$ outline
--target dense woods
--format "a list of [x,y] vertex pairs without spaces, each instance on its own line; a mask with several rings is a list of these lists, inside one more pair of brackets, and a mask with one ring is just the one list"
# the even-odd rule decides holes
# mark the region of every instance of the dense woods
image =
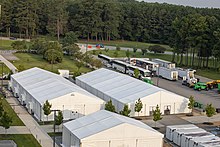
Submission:
[[105,40],[109,41],[118,39],[125,40],[164,44],[168,44],[174,49],[173,62],[177,54],[180,58],[178,64],[183,65],[190,65],[198,67],[209,67],[210,57],[213,57],[213,67],[217,69],[219,68],[220,53],[220,9],[196,8],[154,3],[139,2],[132,0],[36,0],[1,0],[0,2],[2,6],[1,29],[8,38],[12,33],[21,34],[17,37],[34,38],[40,35],[49,35],[56,36],[59,41],[59,37],[64,37],[66,33],[72,31],[81,39],[90,39],[102,41]]

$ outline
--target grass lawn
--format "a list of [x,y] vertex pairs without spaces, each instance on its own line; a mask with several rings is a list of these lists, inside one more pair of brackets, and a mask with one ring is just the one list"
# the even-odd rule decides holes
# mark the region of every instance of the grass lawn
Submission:
[[[3,105],[4,110],[9,114],[9,116],[13,117],[12,118],[12,122],[13,121],[11,125],[14,126],[24,126],[23,122],[22,122],[15,112],[8,103],[5,98],[2,98],[1,101]],[[15,108],[16,110],[16,106],[14,106]]]
[[[164,60],[171,61],[172,59],[172,55],[162,54],[147,53],[144,57],[141,52],[136,52],[135,57],[142,58],[159,58]],[[197,69],[197,74],[201,76],[202,76],[212,79],[216,80],[220,79],[220,72],[215,71],[206,69],[199,69],[198,71]],[[96,50],[94,51],[90,51],[88,52],[92,54],[95,53],[96,55],[100,53],[113,57],[115,57],[115,56],[114,52],[116,51],[110,50],[107,52],[103,50],[102,51],[100,50]],[[126,51],[121,50],[119,51],[118,52],[118,56],[116,57],[126,57]],[[132,52],[130,52],[131,57],[134,56],[134,53]],[[197,60],[194,61],[195,65],[197,65]],[[183,58],[183,63],[185,63],[185,58]],[[209,61],[210,65],[211,65],[211,60]],[[175,60],[177,61],[177,56]]]
[[[105,45],[114,46],[126,47],[133,48],[147,48],[152,45],[159,45],[164,47],[168,50],[166,51],[170,51],[173,49],[171,48],[167,45],[156,44],[148,43],[141,42],[129,41],[117,40],[119,41],[96,41],[98,42],[94,41],[88,41],[89,44],[94,44],[101,43]],[[87,43],[87,41],[85,40],[80,40],[77,42],[82,43]]]
[[0,135],[0,140],[14,140],[16,143],[18,147],[41,147],[41,146],[33,136],[34,135],[28,134],[7,134],[7,136],[6,136],[3,134]]
[[14,40],[0,40],[0,50],[8,50],[12,49],[11,44],[13,41]]
[[[28,68],[38,67],[47,70],[52,71],[52,64],[50,64],[45,60],[43,59],[41,55],[32,54],[24,53],[15,53],[17,54],[13,54],[18,57],[20,60],[15,61],[11,62],[18,68],[20,64],[21,65],[25,68],[23,69],[30,69]],[[53,72],[58,72],[58,69],[66,69],[71,71],[69,72],[73,72],[77,70],[77,66],[76,68],[74,61],[70,59],[72,58],[69,56],[64,56],[62,63],[54,64],[53,67]],[[79,69],[81,73],[85,73],[90,71],[92,70],[86,67],[83,67]]]

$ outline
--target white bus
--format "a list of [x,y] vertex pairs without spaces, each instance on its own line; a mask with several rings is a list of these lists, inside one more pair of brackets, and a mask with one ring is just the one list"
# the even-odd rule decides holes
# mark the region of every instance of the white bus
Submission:
[[98,58],[100,58],[103,64],[108,67],[111,67],[112,63],[112,61],[115,59],[108,56],[101,54],[100,55],[99,53]]
[[131,76],[135,76],[134,73],[135,69],[138,69],[140,73],[139,78],[143,79],[144,78],[152,79],[150,78],[151,76],[151,71],[150,71],[146,69],[141,68],[136,66],[129,65],[128,68],[128,69],[127,73]]
[[159,64],[155,62],[151,61],[149,61],[148,57],[147,59],[145,58],[131,58],[130,62],[134,64],[133,65],[146,69],[151,71],[154,72],[156,71],[157,67],[159,67]]
[[126,74],[127,73],[127,69],[129,65],[130,66],[131,65],[127,63],[119,60],[113,60],[112,63],[112,68],[116,70]]

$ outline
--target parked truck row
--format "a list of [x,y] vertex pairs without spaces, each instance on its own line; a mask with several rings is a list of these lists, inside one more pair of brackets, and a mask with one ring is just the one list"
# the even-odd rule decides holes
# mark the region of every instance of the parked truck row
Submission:
[[187,124],[185,125],[179,125],[167,126],[166,129],[166,139],[167,139],[171,142],[180,147],[219,147],[220,145],[220,138],[211,133],[192,124]]

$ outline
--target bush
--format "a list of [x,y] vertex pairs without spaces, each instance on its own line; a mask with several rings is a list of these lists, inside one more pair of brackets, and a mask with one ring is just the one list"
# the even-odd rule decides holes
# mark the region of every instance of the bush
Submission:
[[21,41],[16,41],[11,44],[12,48],[15,50],[27,50],[28,48],[27,44],[25,40]]
[[150,46],[149,49],[150,52],[154,52],[155,54],[158,53],[164,53],[166,50],[167,49],[159,45],[153,45],[155,46]]

